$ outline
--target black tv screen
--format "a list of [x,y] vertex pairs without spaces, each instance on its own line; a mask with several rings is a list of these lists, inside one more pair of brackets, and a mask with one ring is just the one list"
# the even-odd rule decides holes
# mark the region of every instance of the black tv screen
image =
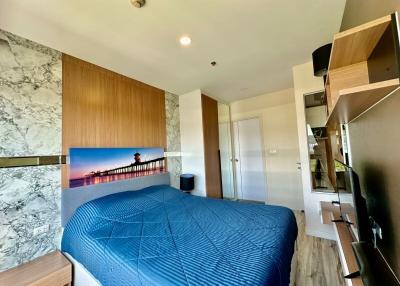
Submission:
[[[396,276],[400,281],[400,152],[399,148],[400,136],[400,90],[397,90],[384,100],[350,123],[348,125],[348,137],[350,153],[351,165],[359,177],[362,195],[367,200],[367,205],[368,213],[380,228],[382,234],[381,238],[377,239],[377,249]],[[386,285],[381,282],[381,286]]]
[[371,230],[367,211],[365,198],[362,195],[358,176],[351,167],[339,161],[335,160],[336,182],[336,187],[339,197],[341,217],[352,231],[351,233],[355,236],[354,241],[369,241],[371,238]]
[[387,264],[399,281],[400,275],[400,240],[398,239],[400,236],[400,185],[395,188],[390,188],[388,183],[384,180],[389,180],[380,169],[373,168],[371,163],[364,170],[364,180],[362,188],[363,196],[366,200],[367,204],[367,208],[371,226],[376,228],[376,248],[383,257]]
[[[346,165],[339,161],[335,161],[335,165],[337,185],[337,190],[339,197],[341,217],[348,225],[355,235],[355,241],[364,242],[368,243],[374,251],[380,258],[376,257],[371,259],[383,262],[377,264],[375,269],[369,269],[380,273],[384,272],[391,276],[392,271],[393,277],[398,276],[397,270],[398,264],[398,249],[400,241],[395,241],[396,224],[400,221],[400,216],[398,221],[391,221],[389,214],[392,212],[398,212],[398,209],[392,211],[389,207],[383,192],[385,186],[380,172],[367,172],[367,184],[363,188],[360,184],[359,176],[351,167]],[[396,283],[386,285],[397,285]],[[381,270],[385,268],[390,270]]]

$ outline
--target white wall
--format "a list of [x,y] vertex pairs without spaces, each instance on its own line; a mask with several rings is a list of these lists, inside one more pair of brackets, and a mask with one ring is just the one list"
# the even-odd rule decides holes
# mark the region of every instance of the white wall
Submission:
[[233,121],[257,117],[261,119],[263,129],[265,162],[267,181],[267,203],[271,204],[287,206],[293,209],[303,209],[303,203],[300,173],[297,168],[297,162],[299,162],[299,153],[297,135],[296,117],[293,88],[246,99],[231,103],[231,115]]
[[376,19],[390,14],[396,11],[400,11],[400,0],[385,0],[381,1],[377,0],[347,0],[346,3],[340,30],[343,31],[365,23]]
[[298,65],[293,67],[294,90],[296,107],[298,134],[298,139],[300,151],[300,156],[302,168],[302,176],[303,188],[304,206],[306,222],[306,234],[331,239],[335,239],[333,227],[329,225],[325,225],[321,223],[320,206],[320,201],[328,201],[337,200],[338,198],[337,194],[320,193],[312,192],[311,177],[307,139],[306,123],[304,99],[304,94],[323,90],[324,86],[322,77],[314,77],[313,72],[313,66],[311,61],[304,64]]
[[193,195],[206,196],[205,177],[204,146],[202,112],[201,93],[200,89],[195,91],[179,96],[180,131],[181,139],[181,149],[182,169],[182,173],[189,173],[195,175],[195,190],[191,192]]

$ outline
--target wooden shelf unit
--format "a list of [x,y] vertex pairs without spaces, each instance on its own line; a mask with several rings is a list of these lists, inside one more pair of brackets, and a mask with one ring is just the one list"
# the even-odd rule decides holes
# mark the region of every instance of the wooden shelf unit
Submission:
[[328,119],[326,125],[332,129],[337,129],[339,124],[349,123],[400,86],[400,60],[397,55],[400,53],[400,47],[398,25],[399,17],[397,12],[392,14],[337,34],[334,37],[331,54],[326,85],[325,85],[328,109]]
[[[344,161],[339,151],[341,146],[340,133],[341,124],[350,123],[374,105],[393,92],[400,89],[400,55],[399,24],[400,20],[398,12],[392,14],[337,34],[334,36],[327,77],[325,85],[325,93],[327,101],[328,117],[326,125],[328,132],[328,140],[332,150],[332,157],[340,161]],[[330,202],[321,202],[321,215],[323,224],[332,224],[335,230],[342,264],[345,275],[359,270],[355,255],[352,248],[352,242],[358,237],[353,228],[349,228],[345,222],[332,222],[340,217],[340,208]],[[346,285],[363,285],[361,278],[346,279]],[[355,217],[349,214],[349,218],[355,222]],[[346,208],[346,204],[342,204],[342,211]],[[333,179],[332,184],[336,186]]]
[[338,68],[347,66],[368,60],[372,52],[375,48],[383,34],[391,23],[392,17],[389,15],[375,20],[353,28],[342,32],[335,35],[334,38],[332,49],[330,64],[329,68],[333,70]]
[[327,120],[327,126],[333,126],[337,123],[347,123],[352,121],[371,107],[377,103],[389,94],[398,89],[400,85],[400,80],[398,78],[359,86],[350,88],[339,90],[339,97],[334,107]]

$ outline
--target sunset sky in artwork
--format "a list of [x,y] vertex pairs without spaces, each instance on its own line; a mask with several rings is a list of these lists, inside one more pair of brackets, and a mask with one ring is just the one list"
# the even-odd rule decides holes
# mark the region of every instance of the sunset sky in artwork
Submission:
[[162,148],[70,148],[70,179],[76,179],[84,177],[87,174],[93,171],[103,171],[129,165],[134,162],[134,153],[141,153],[141,162],[164,157],[164,152]]

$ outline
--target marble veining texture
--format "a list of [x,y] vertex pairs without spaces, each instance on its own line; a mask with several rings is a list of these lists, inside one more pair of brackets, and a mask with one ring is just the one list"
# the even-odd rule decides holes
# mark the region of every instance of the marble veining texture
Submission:
[[[15,168],[9,169],[0,169],[0,215],[0,271],[13,267],[47,253],[57,248],[61,237],[60,206],[61,199],[60,196],[61,183],[60,172],[60,167],[56,166],[43,166],[41,167]],[[43,233],[34,233],[36,228],[44,226]]]
[[[61,53],[1,30],[0,31],[0,157],[5,157],[39,155],[55,155],[61,153],[61,74],[62,70]],[[0,271],[7,269],[40,256],[56,248],[59,242],[61,234],[60,215],[60,196],[61,187],[60,168],[55,166],[0,169]],[[42,231],[37,228],[43,226]]]
[[[165,95],[166,120],[167,142],[167,152],[181,152],[180,137],[180,129],[179,106],[179,96],[166,92]],[[168,170],[171,174],[171,185],[174,187],[179,188],[179,177],[182,171],[181,164],[181,156],[175,156],[173,157],[167,157],[167,166]]]
[[61,93],[62,87],[61,82],[62,70],[61,53],[0,30],[0,156],[49,155],[61,153]]

